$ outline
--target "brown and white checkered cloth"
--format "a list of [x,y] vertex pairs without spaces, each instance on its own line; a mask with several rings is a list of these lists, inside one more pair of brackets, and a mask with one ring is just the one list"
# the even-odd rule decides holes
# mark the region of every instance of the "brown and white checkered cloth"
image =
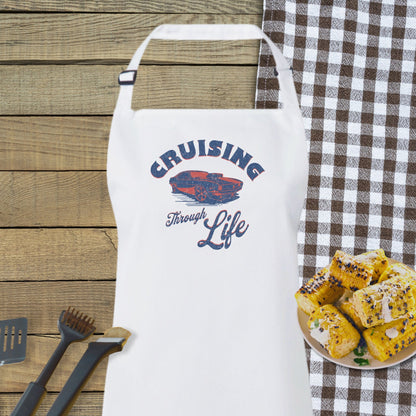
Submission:
[[[308,194],[299,235],[299,255],[301,275],[304,281],[329,262],[337,248],[354,254],[381,247],[389,256],[415,267],[416,211],[416,85],[415,61],[416,39],[416,1],[325,1],[265,0],[263,29],[280,48],[293,67],[295,81],[309,145],[310,164]],[[321,358],[307,347],[314,414],[318,416],[388,416],[416,416],[416,358],[387,369],[359,371],[338,366]],[[266,44],[261,45],[256,108],[276,107],[278,86],[273,71],[273,62]]]

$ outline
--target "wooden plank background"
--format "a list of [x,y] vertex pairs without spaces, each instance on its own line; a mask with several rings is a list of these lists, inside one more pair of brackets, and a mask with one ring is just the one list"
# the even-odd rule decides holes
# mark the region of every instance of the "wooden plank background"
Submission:
[[[0,0],[0,234],[0,320],[26,316],[29,320],[28,357],[23,363],[0,367],[0,416],[9,415],[28,383],[34,381],[59,341],[56,322],[61,310],[71,305],[96,318],[97,328],[96,337],[112,324],[117,248],[117,235],[106,183],[106,155],[111,118],[118,92],[117,74],[126,67],[134,51],[155,26],[165,23],[251,23],[261,26],[262,0],[219,0],[208,2],[197,0],[128,0],[116,2],[108,0],[25,0]],[[259,42],[182,42],[152,41],[144,56],[134,95],[134,108],[253,108]],[[101,414],[106,363],[102,363],[71,411],[71,415],[95,416]],[[70,347],[48,386],[49,393],[37,414],[44,416],[85,349],[85,342]]]

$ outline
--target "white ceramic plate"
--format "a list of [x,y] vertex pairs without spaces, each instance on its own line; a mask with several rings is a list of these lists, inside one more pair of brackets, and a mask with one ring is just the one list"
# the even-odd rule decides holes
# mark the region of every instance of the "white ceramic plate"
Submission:
[[[308,315],[298,308],[298,321],[305,340],[317,354],[330,361],[343,366],[363,370],[370,370],[386,368],[396,365],[408,359],[416,354],[416,343],[404,349],[394,356],[383,362],[378,361],[368,353],[361,357],[356,356],[353,352],[342,358],[338,359],[331,357],[325,349],[312,337],[311,337],[309,329],[307,325]],[[368,359],[369,365],[361,366],[353,360],[357,358]]]

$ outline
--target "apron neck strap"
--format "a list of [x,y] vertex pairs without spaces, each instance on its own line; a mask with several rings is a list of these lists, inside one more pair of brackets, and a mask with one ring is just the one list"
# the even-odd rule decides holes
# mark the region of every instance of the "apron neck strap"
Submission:
[[116,110],[131,111],[133,91],[137,71],[142,57],[147,46],[152,39],[175,40],[237,40],[260,39],[266,41],[270,48],[275,62],[275,72],[279,80],[280,94],[280,100],[285,107],[294,105],[298,107],[297,97],[293,82],[292,71],[283,55],[267,35],[258,26],[247,24],[165,24],[155,28],[142,43],[133,56],[126,70],[119,75],[120,92],[116,107]]

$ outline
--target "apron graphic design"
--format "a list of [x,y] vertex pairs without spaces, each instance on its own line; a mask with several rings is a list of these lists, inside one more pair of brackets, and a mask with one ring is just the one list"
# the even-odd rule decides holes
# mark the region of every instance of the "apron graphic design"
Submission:
[[[120,91],[111,126],[107,170],[109,191],[118,230],[118,254],[114,325],[128,328],[133,334],[123,353],[110,357],[104,397],[103,415],[160,416],[310,416],[312,412],[303,339],[297,325],[295,294],[298,286],[297,265],[297,230],[306,190],[308,165],[304,130],[291,72],[282,54],[260,29],[251,25],[162,25],[154,30],[137,50],[128,67],[120,76]],[[151,39],[184,40],[227,40],[264,39],[273,51],[279,78],[281,109],[206,110],[202,109],[132,110],[131,103],[136,72],[145,49]]]
[[[188,206],[217,206],[226,204],[240,198],[239,192],[243,187],[243,180],[226,176],[222,173],[197,170],[184,170],[170,177],[169,182],[172,194],[175,194],[177,203],[184,203]],[[153,163],[150,170],[152,175],[155,179],[166,178],[170,170],[181,163],[197,157],[216,157],[223,161],[228,161],[245,172],[252,182],[265,170],[258,162],[251,162],[253,157],[242,149],[231,144],[218,140],[212,140],[208,142],[208,150],[205,144],[206,140],[196,140],[198,149],[197,153],[194,141],[188,141],[186,151],[184,144],[178,144],[179,154],[174,150],[168,150],[160,156],[159,161]],[[200,220],[208,234],[205,239],[198,240],[197,246],[202,248],[206,246],[216,250],[230,247],[233,235],[237,238],[242,237],[250,226],[241,217],[242,213],[239,209],[234,214],[225,209],[217,210],[212,217],[208,217],[207,211],[203,207],[202,211],[191,211],[179,210],[167,213],[166,227],[190,222],[196,225]]]
[[169,182],[172,187],[172,193],[181,193],[192,197],[201,204],[206,203],[217,204],[226,203],[234,199],[238,198],[238,191],[243,187],[243,182],[237,179],[224,177],[223,173],[210,173],[202,171],[185,171],[176,175],[169,180]]

